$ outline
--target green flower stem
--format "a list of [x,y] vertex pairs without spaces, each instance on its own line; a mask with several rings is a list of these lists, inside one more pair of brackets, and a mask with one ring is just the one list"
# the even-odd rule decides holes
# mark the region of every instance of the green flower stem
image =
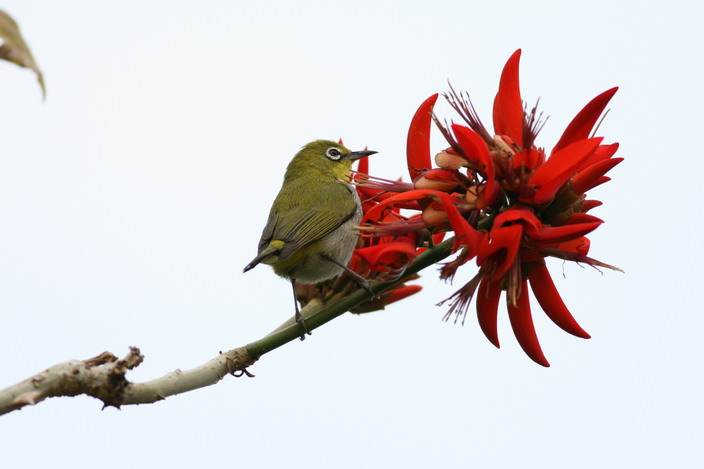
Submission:
[[[343,314],[353,308],[363,303],[371,298],[371,294],[364,289],[360,288],[340,300],[322,308],[320,302],[309,309],[304,308],[302,312],[309,330],[315,329]],[[409,266],[402,278],[393,282],[376,283],[371,285],[371,288],[376,295],[381,293],[397,284],[401,283],[414,274],[448,257],[451,253],[453,238],[450,238],[418,255],[414,262]],[[304,331],[301,325],[289,320],[290,325],[284,328],[280,328],[263,338],[244,346],[252,359],[257,359],[263,355],[277,348],[302,336]]]

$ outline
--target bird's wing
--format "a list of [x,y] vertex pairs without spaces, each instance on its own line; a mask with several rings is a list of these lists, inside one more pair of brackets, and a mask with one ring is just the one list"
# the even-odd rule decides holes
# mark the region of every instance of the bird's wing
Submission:
[[[355,198],[346,184],[340,183],[326,184],[322,189],[309,194],[304,198],[305,203],[290,206],[283,210],[271,214],[262,234],[259,247],[261,252],[275,239],[285,243],[279,255],[279,260],[284,260],[299,249],[326,236],[355,215],[358,208]],[[278,197],[285,197],[289,194],[283,193]]]

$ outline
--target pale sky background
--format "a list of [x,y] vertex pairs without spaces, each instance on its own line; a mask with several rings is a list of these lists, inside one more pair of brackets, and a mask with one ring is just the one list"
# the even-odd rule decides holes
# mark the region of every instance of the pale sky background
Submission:
[[[259,339],[293,314],[289,285],[263,266],[244,275],[289,158],[308,140],[343,138],[348,147],[376,149],[371,172],[389,178],[407,175],[404,162],[406,133],[413,111],[430,94],[447,90],[447,80],[469,93],[487,124],[502,65],[514,50],[522,47],[521,74],[523,97],[551,117],[536,143],[550,149],[571,118],[595,95],[615,85],[621,87],[599,132],[608,142],[619,141],[624,162],[610,173],[614,181],[589,193],[605,203],[593,213],[607,221],[591,236],[593,257],[622,267],[625,274],[551,262],[549,266],[571,311],[593,338],[587,342],[564,333],[535,308],[534,320],[551,369],[536,366],[516,345],[503,305],[498,328],[503,347],[498,351],[483,337],[472,313],[464,327],[441,322],[445,310],[434,305],[459,287],[442,284],[433,268],[422,273],[423,292],[372,315],[344,317],[264,357],[251,369],[256,379],[235,378],[155,404],[102,410],[100,402],[88,397],[51,399],[0,418],[0,467],[5,468],[594,468],[701,468],[704,457],[702,354],[702,154],[702,7],[695,2],[358,1],[342,3],[302,1],[139,2],[6,0],[0,6],[16,18],[46,76],[48,96],[44,103],[31,71],[0,63],[0,387],[6,387],[61,361],[88,358],[107,350],[123,356],[132,344],[140,347],[147,360],[127,377],[138,382],[199,365],[225,350]],[[454,117],[445,103],[435,108],[441,116]],[[476,269],[469,263],[462,272],[467,280]],[[444,147],[440,136],[434,135],[433,150]]]

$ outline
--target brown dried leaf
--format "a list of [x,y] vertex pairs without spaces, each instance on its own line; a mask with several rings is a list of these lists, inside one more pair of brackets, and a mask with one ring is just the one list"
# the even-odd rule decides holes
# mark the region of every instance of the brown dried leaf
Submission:
[[36,63],[28,46],[20,33],[19,27],[12,17],[0,9],[0,38],[3,42],[0,46],[0,58],[16,64],[22,67],[28,68],[34,71],[36,75],[44,97],[46,97],[46,90],[43,75]]

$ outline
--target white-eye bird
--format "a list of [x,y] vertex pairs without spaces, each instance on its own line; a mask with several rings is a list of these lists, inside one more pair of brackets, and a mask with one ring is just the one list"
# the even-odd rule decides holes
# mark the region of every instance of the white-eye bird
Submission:
[[291,280],[294,291],[296,321],[303,325],[305,331],[309,332],[300,314],[295,289],[296,282],[315,284],[336,277],[344,271],[349,272],[363,287],[370,289],[365,280],[347,267],[358,240],[358,232],[353,228],[361,222],[362,208],[355,187],[349,182],[351,167],[354,160],[377,153],[373,151],[351,151],[341,144],[327,140],[317,140],[306,145],[297,153],[287,167],[282,187],[273,204],[259,242],[257,255],[244,269],[245,273],[260,263],[271,265],[277,275]]

